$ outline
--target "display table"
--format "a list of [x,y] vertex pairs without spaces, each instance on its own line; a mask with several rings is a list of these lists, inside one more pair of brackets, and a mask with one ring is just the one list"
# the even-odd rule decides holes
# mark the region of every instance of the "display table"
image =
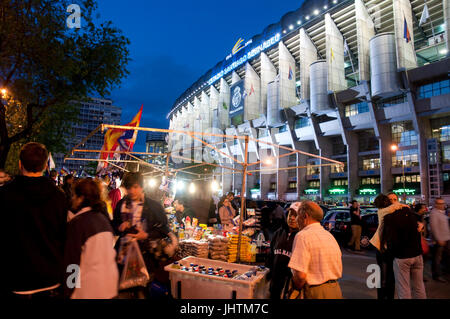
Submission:
[[[265,299],[269,298],[269,286],[266,277],[269,269],[258,271],[256,275],[244,280],[214,276],[197,272],[190,272],[176,268],[175,264],[169,264],[164,269],[169,272],[172,294],[174,298],[183,299]],[[188,266],[191,264],[202,265],[207,268],[211,267],[215,269],[220,268],[231,271],[236,270],[238,274],[243,274],[250,271],[256,267],[251,266],[188,256],[178,262],[184,266]]]

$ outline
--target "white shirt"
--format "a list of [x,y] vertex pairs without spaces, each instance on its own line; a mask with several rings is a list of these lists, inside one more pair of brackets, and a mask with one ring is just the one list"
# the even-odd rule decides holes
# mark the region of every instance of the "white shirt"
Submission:
[[[80,260],[79,276],[77,278],[80,287],[74,289],[70,299],[109,299],[118,295],[118,285],[119,275],[116,263],[116,252],[114,248],[114,235],[110,232],[100,232],[88,239],[83,245]],[[91,210],[90,206],[80,210],[76,215],[72,215],[72,219],[77,217]]]
[[306,283],[309,285],[318,285],[326,282],[330,280],[336,280],[342,277],[342,256],[340,248],[334,237],[318,223],[314,223],[307,226],[297,234],[294,240],[291,259],[287,267],[301,272],[306,273]]
[[430,213],[430,226],[432,235],[435,240],[440,241],[449,241],[450,239],[450,234],[448,217],[445,215],[445,211],[434,208]]

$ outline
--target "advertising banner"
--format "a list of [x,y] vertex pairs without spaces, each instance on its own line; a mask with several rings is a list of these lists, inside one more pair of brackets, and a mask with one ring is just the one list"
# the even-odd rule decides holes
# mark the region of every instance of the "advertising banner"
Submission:
[[244,113],[245,98],[247,94],[245,93],[244,80],[242,80],[238,82],[231,86],[230,91],[230,107],[229,114],[230,118],[231,118]]

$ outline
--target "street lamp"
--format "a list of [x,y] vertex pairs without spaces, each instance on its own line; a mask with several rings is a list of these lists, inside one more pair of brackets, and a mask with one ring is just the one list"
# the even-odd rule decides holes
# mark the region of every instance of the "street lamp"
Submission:
[[[403,150],[401,150],[402,171],[403,191],[403,200],[406,204],[406,191],[405,180],[406,182],[405,175],[405,166],[404,161]],[[398,145],[394,144],[391,146],[391,150],[394,152],[396,152],[398,149]]]

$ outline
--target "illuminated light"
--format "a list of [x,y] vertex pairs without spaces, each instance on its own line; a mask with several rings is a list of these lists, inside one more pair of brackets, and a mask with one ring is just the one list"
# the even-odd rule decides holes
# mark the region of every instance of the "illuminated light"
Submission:
[[309,14],[307,17],[306,15],[306,20],[309,20],[310,19]]
[[317,15],[319,14],[319,10],[317,8],[315,11],[314,9],[314,14]]
[[301,20],[298,20],[297,23],[299,26],[301,24]]
[[397,151],[398,150],[398,146],[394,144],[394,145],[391,146],[391,150],[393,151]]
[[0,91],[2,95],[6,95],[7,91],[4,87],[3,89],[0,90],[2,91]]
[[310,195],[319,194],[319,189],[306,189],[304,190],[305,194]]
[[283,33],[286,34],[286,30],[283,30]]
[[176,182],[176,189],[178,190],[182,190],[184,187],[185,186],[183,181],[180,181]]
[[328,6],[326,4],[323,8],[324,10],[328,9]]
[[290,25],[289,28],[291,30],[293,30],[294,26],[292,25]]
[[346,189],[340,188],[331,188],[333,189],[329,189],[329,193],[334,195],[337,194],[344,194],[346,193]]
[[377,190],[375,189],[365,188],[367,189],[360,189],[359,192],[360,195],[375,195],[377,194]]
[[274,161],[272,157],[270,157],[266,158],[263,162],[264,164],[269,165],[267,166],[273,165]]
[[213,182],[212,180],[211,187],[212,191],[215,192],[219,189],[219,185],[217,181],[215,179]]
[[444,49],[442,49],[438,52],[443,55],[444,55],[448,53],[448,51],[445,47]]
[[195,185],[194,183],[190,183],[189,188],[189,193],[191,194],[195,193],[196,189]]
[[416,191],[415,189],[396,189],[392,191],[395,192],[393,193],[400,194],[415,195]]
[[156,186],[156,181],[153,177],[152,179],[150,179],[148,183],[150,187],[152,187]]
[[333,4],[336,4],[337,2],[337,0],[333,0]]

